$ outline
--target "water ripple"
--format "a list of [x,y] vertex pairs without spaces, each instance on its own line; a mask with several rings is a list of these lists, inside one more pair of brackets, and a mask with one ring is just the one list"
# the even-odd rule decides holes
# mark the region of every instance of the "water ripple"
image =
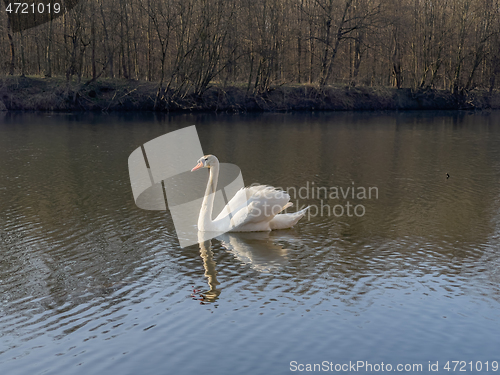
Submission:
[[[220,373],[285,373],[287,359],[308,355],[304,360],[346,358],[350,352],[376,360],[391,352],[410,359],[406,353],[425,353],[430,358],[436,351],[443,355],[470,353],[469,342],[489,355],[497,332],[500,274],[498,247],[500,236],[500,177],[499,128],[490,128],[481,136],[471,124],[457,129],[437,115],[437,130],[426,126],[421,116],[372,114],[353,127],[342,114],[317,115],[312,126],[277,121],[288,117],[240,118],[238,130],[223,122],[235,120],[223,117],[198,130],[207,150],[240,166],[247,180],[299,188],[308,182],[321,186],[378,186],[378,199],[348,199],[366,208],[365,216],[313,215],[305,218],[293,230],[260,234],[227,234],[202,244],[180,249],[169,213],[138,210],[133,202],[126,163],[129,153],[143,142],[195,120],[191,117],[175,117],[175,126],[166,121],[128,124],[124,118],[111,122],[101,119],[97,127],[89,119],[70,126],[64,116],[49,121],[35,117],[45,128],[25,122],[21,127],[0,126],[1,185],[0,190],[0,363],[6,371],[22,367],[25,373],[57,372],[74,373],[152,373],[166,363],[178,373],[199,373],[201,364],[210,363]],[[271,141],[274,147],[264,147],[249,161],[243,151],[223,147],[226,134],[244,138],[249,146]],[[346,204],[346,199],[321,199],[310,197],[300,200],[299,205]],[[451,340],[458,343],[454,354],[446,343]],[[304,149],[303,155],[292,151],[297,143]],[[249,357],[263,358],[262,363],[251,362]],[[234,372],[224,362],[239,366]]]

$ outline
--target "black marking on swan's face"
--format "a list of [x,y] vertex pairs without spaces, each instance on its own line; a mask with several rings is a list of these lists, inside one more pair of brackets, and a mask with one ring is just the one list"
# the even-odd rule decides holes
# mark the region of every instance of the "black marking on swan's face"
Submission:
[[201,158],[200,158],[199,162],[201,162],[205,168],[209,168],[211,167],[213,162],[214,162],[214,157],[211,155],[206,155]]

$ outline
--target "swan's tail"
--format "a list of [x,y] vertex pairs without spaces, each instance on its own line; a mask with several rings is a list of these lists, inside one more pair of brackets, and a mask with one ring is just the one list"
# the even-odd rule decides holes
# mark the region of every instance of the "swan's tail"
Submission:
[[[305,214],[310,207],[311,206],[307,206],[307,207],[299,211],[293,213],[281,214],[276,215],[270,222],[270,226],[271,230],[285,229],[293,227]],[[285,205],[283,209],[294,205],[290,202]]]
[[281,212],[287,209],[288,208],[293,206],[293,203],[291,202],[287,202],[289,203],[286,203],[283,207],[280,212]]

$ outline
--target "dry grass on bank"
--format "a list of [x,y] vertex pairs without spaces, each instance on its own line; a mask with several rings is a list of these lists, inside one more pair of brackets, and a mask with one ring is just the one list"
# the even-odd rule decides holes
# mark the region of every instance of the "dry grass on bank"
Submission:
[[0,110],[57,111],[213,111],[225,112],[258,111],[374,110],[464,109],[500,109],[500,93],[496,92],[491,94],[485,91],[472,91],[466,94],[456,95],[444,90],[419,90],[378,87],[328,87],[320,88],[314,85],[302,84],[284,85],[273,87],[263,93],[254,93],[244,85],[224,86],[215,84],[201,95],[187,94],[179,96],[167,91],[162,101],[156,102],[158,83],[119,79],[101,79],[87,85],[74,81],[66,82],[65,78],[19,77],[8,76],[0,80]]

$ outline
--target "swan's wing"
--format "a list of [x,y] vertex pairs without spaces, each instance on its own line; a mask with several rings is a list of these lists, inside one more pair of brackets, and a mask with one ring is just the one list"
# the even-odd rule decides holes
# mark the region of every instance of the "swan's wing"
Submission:
[[215,221],[219,220],[229,215],[230,212],[233,217],[237,212],[239,212],[243,207],[247,207],[250,202],[249,199],[253,193],[250,189],[255,187],[251,187],[249,188],[241,188],[232,198],[215,219]]
[[305,214],[310,207],[309,206],[297,212],[284,214],[275,215],[270,222],[270,227],[272,230],[285,229],[290,228],[296,224]]
[[270,220],[285,208],[290,200],[290,196],[284,191],[268,186],[259,186],[251,192],[252,194],[249,200],[249,208],[247,217],[245,219],[244,223],[251,223],[266,222]]
[[[240,189],[221,212],[215,220],[221,219],[227,216],[231,211],[233,228],[249,223],[266,222],[270,220],[289,205],[290,196],[285,192],[266,185],[258,185]],[[246,206],[247,210],[244,209]]]

